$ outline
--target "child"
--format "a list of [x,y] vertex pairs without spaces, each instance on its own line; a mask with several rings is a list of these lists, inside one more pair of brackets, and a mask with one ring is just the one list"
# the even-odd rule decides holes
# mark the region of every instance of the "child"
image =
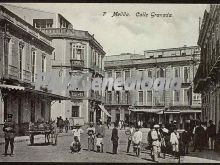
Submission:
[[80,141],[79,140],[77,136],[74,136],[74,140],[71,144],[70,147],[71,153],[77,152],[80,153],[81,147]]
[[87,127],[88,141],[88,150],[90,151],[94,151],[94,146],[95,132],[95,128],[94,128],[92,123],[90,123],[90,127],[88,129]]
[[84,132],[80,127],[82,127],[80,125],[76,125],[72,131],[72,132],[75,138],[75,136],[77,136],[80,143],[80,134]]

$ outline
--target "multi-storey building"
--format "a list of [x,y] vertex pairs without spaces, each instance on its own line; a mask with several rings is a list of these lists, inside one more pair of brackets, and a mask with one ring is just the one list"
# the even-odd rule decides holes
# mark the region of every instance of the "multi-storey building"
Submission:
[[[34,27],[38,29],[45,34],[52,38],[52,45],[55,49],[53,53],[52,60],[52,69],[54,70],[61,71],[62,73],[61,77],[70,76],[77,76],[88,73],[91,73],[93,78],[96,77],[104,77],[103,66],[103,59],[105,55],[105,52],[99,42],[95,39],[93,35],[86,31],[78,30],[73,29],[73,25],[68,21],[60,14],[47,12],[28,8],[23,8],[15,6],[9,5],[5,5],[9,8],[26,18]],[[104,114],[98,105],[102,104],[104,99],[103,98],[101,90],[96,92],[90,90],[88,91],[80,91],[76,89],[76,90],[68,92],[63,90],[60,94],[71,97],[71,100],[66,101],[62,101],[61,104],[55,103],[52,107],[52,118],[54,119],[58,116],[62,116],[63,118],[78,117],[83,117],[85,122],[95,122],[100,119],[104,119]]]
[[219,31],[220,17],[220,5],[211,5],[205,10],[202,22],[199,35],[198,44],[201,48],[201,54],[199,68],[194,80],[195,87],[193,92],[201,93],[202,103],[202,118],[204,121],[213,120],[216,125],[216,131],[219,131],[220,125],[219,120],[220,122],[220,111],[219,113],[220,105],[220,68],[219,70],[220,64],[220,58],[219,39],[220,35]]
[[51,103],[54,100],[69,99],[52,93],[54,91],[49,91],[45,88],[35,89],[36,79],[39,73],[45,72],[51,70],[51,63],[50,59],[54,49],[50,38],[40,31],[9,10],[2,6],[0,6],[0,77],[1,82],[0,87],[1,94],[0,97],[0,126],[2,127],[5,120],[6,120],[7,114],[11,113],[17,125],[17,134],[25,134],[29,122],[35,122],[39,119],[46,121],[50,121]]
[[105,106],[111,115],[112,116],[111,121],[114,122],[120,120],[124,120],[125,122],[132,121],[134,122],[141,121],[147,126],[154,121],[161,122],[170,122],[171,120],[175,120],[179,122],[181,127],[185,120],[200,118],[200,112],[201,114],[200,105],[200,95],[192,92],[193,85],[192,81],[197,70],[199,57],[199,50],[197,46],[185,47],[167,49],[151,50],[144,51],[144,55],[130,54],[131,53],[117,55],[105,56],[105,71],[107,77],[112,77],[115,79],[118,77],[124,77],[125,81],[129,77],[133,77],[138,75],[142,77],[147,77],[155,79],[160,77],[167,78],[181,77],[182,81],[180,90],[174,91],[168,90],[158,94],[154,89],[146,91],[141,89],[140,90],[124,91],[106,91],[106,102]]

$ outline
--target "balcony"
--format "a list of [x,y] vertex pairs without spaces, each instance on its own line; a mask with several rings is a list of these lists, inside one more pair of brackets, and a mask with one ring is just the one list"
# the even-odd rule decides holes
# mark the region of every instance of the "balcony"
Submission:
[[102,95],[91,92],[89,99],[92,100],[100,102],[104,102],[105,99],[104,98]]
[[84,91],[70,91],[70,98],[73,100],[81,100],[85,98],[85,94]]
[[129,100],[119,100],[121,101],[114,100],[108,100],[104,102],[106,103],[104,104],[109,105],[131,105],[131,101],[130,103]]
[[203,70],[202,66],[203,66],[201,62],[200,64],[197,71],[196,75],[194,79],[194,86],[195,84],[194,88],[194,92],[196,93],[200,93],[204,88],[206,82],[206,78],[204,72],[203,74]]
[[22,77],[24,79],[20,79],[19,74],[20,73],[17,67],[16,67],[12,65],[8,65],[8,67],[3,68],[5,69],[4,73],[6,73],[2,76],[6,79],[11,79],[21,81],[27,83],[31,83],[31,72],[27,70],[23,70]]
[[70,59],[70,63],[71,67],[72,70],[77,69],[83,69],[84,67],[84,60]]

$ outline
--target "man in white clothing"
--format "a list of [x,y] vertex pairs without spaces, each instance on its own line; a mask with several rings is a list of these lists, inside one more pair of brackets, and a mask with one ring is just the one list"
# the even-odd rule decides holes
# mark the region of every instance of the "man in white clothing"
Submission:
[[160,145],[161,147],[160,142],[160,138],[161,138],[159,130],[157,130],[161,127],[158,125],[154,125],[154,127],[151,132],[152,143],[153,149],[153,153],[152,151],[153,155],[153,158],[155,162],[158,162],[158,155],[160,151]]
[[136,156],[138,156],[139,158],[140,154],[140,144],[142,140],[142,133],[139,129],[139,127],[136,127],[134,134],[132,137],[133,145],[135,153],[136,151]]

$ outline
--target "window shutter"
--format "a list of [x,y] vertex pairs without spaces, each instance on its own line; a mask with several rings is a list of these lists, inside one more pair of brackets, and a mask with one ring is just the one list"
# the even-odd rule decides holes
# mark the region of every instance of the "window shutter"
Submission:
[[12,44],[12,66],[16,67],[17,69],[18,65],[18,51],[19,45],[18,40],[14,40]]

